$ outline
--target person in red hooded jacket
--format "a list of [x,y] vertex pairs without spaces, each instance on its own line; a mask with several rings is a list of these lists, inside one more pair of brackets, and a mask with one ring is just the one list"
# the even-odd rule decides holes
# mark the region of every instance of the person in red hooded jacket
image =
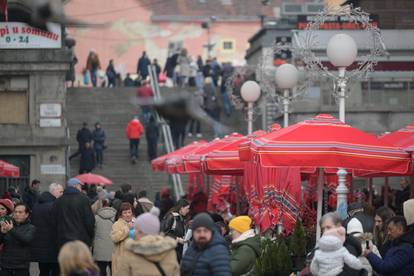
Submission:
[[130,144],[130,153],[131,161],[134,165],[135,164],[139,154],[138,149],[141,135],[144,133],[144,128],[143,126],[137,117],[136,117],[130,121],[127,126],[126,130],[126,134],[129,140]]

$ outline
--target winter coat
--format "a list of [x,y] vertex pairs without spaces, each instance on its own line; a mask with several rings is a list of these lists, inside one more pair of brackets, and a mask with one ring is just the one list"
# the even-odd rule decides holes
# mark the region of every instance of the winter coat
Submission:
[[87,148],[89,149],[85,149],[81,152],[80,167],[80,171],[84,171],[84,170],[88,171],[92,171],[95,167],[95,154],[93,149],[91,148]]
[[89,71],[93,71],[98,70],[101,68],[100,61],[98,55],[95,53],[90,53],[87,59],[87,66],[86,66]]
[[181,266],[181,275],[184,276],[230,276],[231,272],[229,250],[226,245],[226,242],[222,236],[216,231],[214,231],[211,242],[203,249],[198,248],[196,244],[193,242],[188,249],[182,259]]
[[95,233],[93,245],[93,254],[94,260],[99,261],[103,261],[110,262],[112,258],[113,244],[111,239],[111,235],[112,227],[115,221],[116,212],[117,212],[114,208],[110,207],[104,207],[97,210],[95,217]]
[[191,57],[182,55],[178,56],[177,62],[179,66],[179,75],[185,77],[189,77],[191,73]]
[[93,139],[94,143],[94,147],[95,151],[100,151],[104,150],[104,148],[106,137],[105,131],[101,128],[97,129],[95,129],[92,134]]
[[249,230],[241,235],[238,239],[234,240],[232,244],[231,267],[232,275],[237,276],[246,274],[250,272],[255,266],[257,257],[261,254],[260,240],[259,236],[255,235],[254,230]]
[[[161,226],[161,230],[165,235],[169,236],[174,239],[179,238],[184,238],[186,232],[184,219],[179,213],[173,212],[169,212],[165,217],[162,222]],[[183,250],[183,246],[182,244],[178,244],[176,248],[177,256],[178,256],[178,260],[181,260]]]
[[37,202],[40,195],[40,193],[31,189],[32,188],[26,187],[22,196],[22,198],[23,202],[27,204],[31,210],[32,210],[34,206]]
[[150,210],[151,210],[153,206],[154,208],[154,203],[152,202],[147,198],[142,198],[138,199],[138,201],[142,207],[143,211],[146,212],[150,212]]
[[122,258],[124,255],[125,247],[124,249],[125,241],[127,240],[129,233],[130,229],[125,221],[121,218],[120,218],[113,224],[111,234],[110,232],[111,239],[114,244],[113,243],[112,260],[112,271],[114,274],[114,276],[118,276],[117,275],[121,276],[122,274],[119,273],[119,263]]
[[311,263],[310,269],[313,275],[330,276],[334,276],[338,275],[342,272],[345,263],[350,267],[358,270],[362,268],[362,265],[358,258],[351,254],[349,252],[343,245],[343,243],[338,237],[334,236],[323,235],[318,242],[318,248],[316,251]]
[[107,68],[106,69],[106,75],[108,78],[108,79],[112,80],[116,79],[117,74],[113,64],[109,64]]
[[149,64],[150,66],[151,62],[149,58],[145,56],[143,56],[139,59],[137,67],[137,74],[138,74],[144,79],[149,75],[148,66]]
[[77,240],[82,241],[90,247],[92,244],[94,233],[95,218],[92,212],[89,200],[88,198],[75,188],[69,187],[64,190],[63,195],[55,201],[53,209],[53,217],[56,228],[58,248],[62,247],[65,242]]
[[33,262],[50,263],[57,263],[57,258],[58,252],[56,240],[56,232],[55,225],[52,224],[53,218],[53,212],[52,214],[53,205],[56,199],[50,192],[45,192],[41,194],[38,202],[33,209],[31,218],[31,222],[36,228],[35,237],[31,244],[31,257]]
[[177,60],[179,55],[177,54],[172,55],[172,56],[167,58],[166,63],[164,68],[164,72],[165,72],[168,78],[173,78],[174,74],[175,67],[177,66]]
[[89,142],[91,142],[93,139],[92,132],[87,128],[80,128],[82,129],[78,130],[76,138],[78,142],[80,149],[82,149],[84,148],[86,143]]
[[157,268],[156,263],[158,263],[166,275],[171,276],[180,276],[180,271],[175,252],[176,241],[168,237],[149,235],[147,235],[138,240],[128,239],[125,243],[125,249],[119,263],[119,273],[113,276],[157,276],[161,275],[160,271]]
[[126,134],[129,140],[134,139],[139,139],[144,132],[144,128],[140,121],[137,119],[132,119],[128,124],[126,130]]
[[152,121],[148,122],[145,128],[146,137],[147,141],[154,142],[152,143],[156,143],[158,142],[159,134],[159,130],[158,125],[155,121],[151,122]]
[[3,244],[3,250],[1,256],[1,268],[12,269],[29,269],[30,265],[31,258],[30,253],[30,244],[33,240],[36,229],[28,219],[25,223],[19,224],[13,221],[13,227],[10,231],[5,234],[0,232],[0,244]]
[[403,276],[414,275],[414,236],[409,233],[407,233],[399,238],[391,242],[392,246],[387,252],[383,259],[380,258],[372,252],[367,255],[367,257],[372,266],[374,270],[382,275]]
[[364,233],[374,233],[374,218],[366,213],[362,211],[355,213],[354,215],[345,220],[343,224],[346,229],[347,227],[347,225],[351,219],[355,218],[359,220],[362,225]]

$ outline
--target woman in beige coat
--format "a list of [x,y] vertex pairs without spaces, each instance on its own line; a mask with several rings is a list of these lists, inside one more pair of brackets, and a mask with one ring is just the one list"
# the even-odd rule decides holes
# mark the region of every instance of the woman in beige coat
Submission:
[[114,244],[112,255],[112,272],[114,276],[121,276],[118,266],[120,258],[122,258],[124,250],[124,244],[129,235],[129,231],[133,228],[134,222],[132,207],[130,203],[126,202],[121,204],[118,215],[118,220],[113,224],[111,234],[111,238]]

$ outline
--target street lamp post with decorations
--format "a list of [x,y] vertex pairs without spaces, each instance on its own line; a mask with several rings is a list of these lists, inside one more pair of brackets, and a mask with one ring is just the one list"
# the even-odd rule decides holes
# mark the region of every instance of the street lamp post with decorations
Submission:
[[253,131],[253,108],[254,104],[259,98],[261,94],[261,89],[258,83],[250,80],[251,81],[247,81],[242,85],[241,90],[241,96],[244,101],[247,102],[248,106],[247,114],[248,116],[247,121],[248,119],[248,135],[250,135]]

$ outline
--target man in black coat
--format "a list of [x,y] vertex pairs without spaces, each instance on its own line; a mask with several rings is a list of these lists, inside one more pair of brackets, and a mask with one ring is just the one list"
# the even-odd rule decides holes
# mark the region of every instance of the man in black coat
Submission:
[[57,259],[58,251],[56,241],[56,230],[52,222],[53,219],[52,214],[52,210],[55,200],[63,195],[63,188],[60,184],[52,183],[49,187],[49,191],[42,193],[37,204],[35,206],[32,213],[32,223],[36,228],[35,238],[31,245],[31,256],[33,262],[38,262],[40,272],[40,276],[46,275],[49,276],[59,275],[59,269]]
[[348,217],[343,223],[343,225],[346,229],[348,224],[352,219],[354,219],[358,220],[361,224],[363,228],[364,233],[373,233],[374,231],[374,218],[368,214],[366,213],[365,213],[363,205],[361,202],[353,202],[355,203],[351,203],[348,207]]
[[93,245],[92,244],[94,233],[95,218],[92,212],[89,199],[81,193],[81,186],[84,184],[76,178],[73,178],[68,180],[66,188],[64,191],[62,196],[55,201],[53,208],[53,218],[56,229],[56,236],[57,244],[59,249],[68,241],[80,240],[89,246]]
[[147,143],[148,160],[151,161],[157,157],[157,147],[158,143],[159,133],[158,125],[154,117],[154,115],[151,115],[148,122],[145,127],[145,132]]
[[1,264],[0,262],[1,270],[0,275],[30,276],[29,270],[30,266],[30,244],[34,238],[35,228],[31,223],[30,225],[29,216],[30,212],[28,206],[22,203],[17,203],[13,212],[13,221],[3,221],[0,223],[1,229],[0,238],[0,242],[3,246],[1,257]]
[[79,171],[79,174],[88,173],[90,173],[95,167],[95,153],[91,145],[89,142],[85,144],[86,148],[82,151],[81,155]]
[[69,157],[69,161],[70,160],[79,155],[83,152],[86,146],[86,143],[90,143],[92,140],[93,139],[92,132],[89,130],[88,125],[85,121],[82,125],[82,128],[78,130],[76,138],[78,143],[78,151],[73,154]]
[[33,209],[34,206],[37,202],[40,195],[39,191],[40,187],[40,181],[35,179],[31,182],[30,186],[26,187],[22,196],[23,202],[27,204],[30,210]]

